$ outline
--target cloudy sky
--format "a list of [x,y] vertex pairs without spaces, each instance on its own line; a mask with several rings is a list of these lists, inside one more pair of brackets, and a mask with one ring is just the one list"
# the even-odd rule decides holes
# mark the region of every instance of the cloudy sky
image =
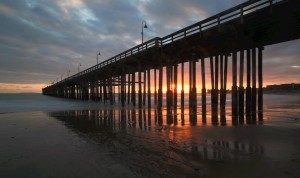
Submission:
[[[161,37],[178,30],[245,1],[244,0],[130,0],[13,0],[0,0],[0,7],[0,92],[41,92],[41,88],[49,84],[54,80],[67,77],[69,69],[71,76],[78,71],[78,63],[82,64],[80,71],[96,64],[97,51],[101,50],[100,61],[105,60],[123,51],[141,43],[141,28],[143,19],[147,22],[148,28],[144,30],[144,41],[157,37]],[[300,82],[300,40],[266,47],[264,51],[264,84]]]

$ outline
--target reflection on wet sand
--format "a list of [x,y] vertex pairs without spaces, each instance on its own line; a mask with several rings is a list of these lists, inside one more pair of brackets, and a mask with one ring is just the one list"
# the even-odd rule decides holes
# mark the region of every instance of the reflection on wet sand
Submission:
[[[202,123],[197,122],[197,115],[185,114],[187,111],[173,115],[164,110],[142,109],[138,110],[134,109],[100,109],[98,110],[86,110],[55,112],[49,113],[50,116],[58,119],[74,131],[96,140],[96,142],[106,145],[112,150],[113,154],[112,156],[119,160],[124,161],[133,169],[142,174],[147,175],[157,174],[161,176],[179,176],[177,175],[192,176],[207,175],[211,165],[206,163],[212,163],[221,161],[228,162],[238,161],[241,162],[253,159],[253,154],[256,158],[263,156],[265,148],[261,145],[251,144],[246,142],[233,139],[236,136],[224,137],[214,137],[209,135],[215,132],[209,129],[215,128],[212,123]],[[223,127],[229,129],[226,134],[231,134],[230,127]]]
[[217,115],[206,115],[205,113],[205,118],[197,119],[204,113],[198,113],[192,112],[189,108],[181,109],[181,113],[177,113],[177,109],[175,110],[161,109],[163,110],[153,109],[120,109],[110,109],[88,110],[67,111],[63,112],[72,117],[79,118],[84,116],[88,118],[88,120],[95,119],[95,122],[101,125],[108,123],[112,120],[115,122],[116,119],[120,125],[124,125],[128,124],[131,127],[136,127],[137,125],[141,129],[151,129],[151,123],[155,124],[156,126],[171,125],[179,125],[183,126],[185,125],[194,126],[209,125],[207,126],[214,125],[228,126],[235,125],[244,124],[244,122],[229,122],[225,114],[220,114],[220,121]]

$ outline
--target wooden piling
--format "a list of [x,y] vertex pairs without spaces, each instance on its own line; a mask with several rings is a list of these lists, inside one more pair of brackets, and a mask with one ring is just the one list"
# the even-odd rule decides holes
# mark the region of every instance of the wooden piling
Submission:
[[131,99],[133,106],[136,106],[136,97],[135,82],[135,73],[136,72],[132,73],[132,88]]
[[226,125],[226,111],[225,111],[226,105],[227,85],[227,75],[228,71],[227,73],[228,69],[228,55],[225,55],[224,58],[225,58],[224,61],[224,84],[222,98],[223,96],[222,106],[223,108],[222,109],[224,112],[224,114],[222,118],[221,116],[221,121],[222,123],[220,124],[225,125]]
[[215,92],[215,84],[216,86],[215,80],[215,76],[216,72],[214,67],[214,63],[213,56],[211,56],[210,59],[210,64],[211,80],[211,108],[212,124],[217,124],[218,122],[218,114],[216,110],[215,103],[215,96],[216,98],[215,94],[216,90]]
[[96,92],[95,97],[96,97],[95,101],[99,101],[99,81],[97,76],[95,82]]
[[251,122],[251,50],[249,49],[247,49],[247,78],[246,96],[246,122],[249,123]]
[[125,76],[124,69],[122,70],[121,81],[121,102],[123,108],[125,105]]
[[108,79],[104,79],[103,87],[104,97],[103,95],[104,103],[105,104],[108,97],[107,96],[107,83]]
[[204,60],[206,59],[202,58],[201,61],[201,65],[202,81],[202,122],[205,123],[206,123],[206,90],[205,75],[205,64],[204,66],[205,62],[204,64],[205,61]]
[[243,76],[244,72],[244,50],[241,50],[240,53],[240,65],[239,84],[238,100],[239,102],[239,123],[244,123],[244,91],[243,80],[244,74]]
[[142,106],[142,89],[141,82],[142,84],[141,77],[141,64],[139,64],[138,79],[138,107],[141,108]]
[[147,85],[148,87],[148,91],[147,92],[148,96],[147,101],[148,99],[148,108],[151,108],[151,94],[150,79],[150,68],[149,70],[148,68],[147,73],[148,81],[147,79],[148,83]]
[[112,100],[114,100],[113,95],[113,90],[112,79],[113,81],[112,77],[109,77],[109,93],[110,105],[113,105],[114,101]]
[[145,106],[146,102],[146,89],[147,85],[146,76],[146,71],[143,72],[143,78],[144,76],[143,81],[144,84],[143,85],[143,106]]
[[130,99],[131,97],[130,96],[131,92],[130,94],[131,90],[130,91],[131,84],[130,80],[131,82],[130,77],[131,74],[128,74],[128,79],[127,86],[128,90],[127,88],[127,95],[128,93],[127,98],[127,102],[128,106],[130,103]]
[[163,70],[161,62],[160,61],[159,68],[159,80],[158,84],[159,82],[158,91],[158,102],[157,107],[160,112],[162,108],[162,86],[163,80],[162,82],[163,78]]
[[157,105],[157,80],[156,73],[156,69],[154,69],[154,104]]
[[193,65],[193,74],[192,72],[193,77],[192,75],[193,81],[193,90],[192,88],[193,94],[193,108],[196,115],[197,111],[197,95],[196,80],[196,59],[194,59],[192,63]]
[[181,83],[182,87],[181,92],[181,107],[183,111],[184,107],[184,64],[182,61],[181,66]]
[[258,48],[258,117],[259,121],[263,121],[263,75],[262,60],[263,56],[262,51],[263,51],[263,47],[259,47],[261,48]]
[[220,117],[221,125],[225,125],[226,124],[225,111],[224,93],[224,56],[222,55],[220,55],[220,105],[219,103],[220,107]]
[[103,98],[102,93],[103,95],[102,90],[103,84],[103,80],[100,80],[99,83],[99,99],[102,103],[103,102]]
[[215,66],[214,75],[215,79],[214,82],[215,82],[214,91],[212,91],[213,98],[212,107],[213,108],[212,111],[212,116],[213,122],[214,124],[218,124],[218,101],[219,85],[219,57],[217,54],[215,57],[215,64],[214,68]]
[[[174,105],[174,111],[176,114],[177,108],[177,86],[178,82],[177,84],[178,70],[178,66],[176,63],[174,66],[174,95],[173,99],[174,97],[174,103],[173,101]],[[176,118],[175,116],[174,119]]]
[[232,54],[232,124],[235,125],[237,124],[237,115],[238,111],[236,110],[238,110],[237,105],[237,54],[238,53],[234,52]]
[[167,91],[166,95],[167,105],[167,110],[169,111],[172,105],[171,90],[171,66],[167,65],[166,68],[166,77]]
[[257,94],[256,89],[257,91],[256,86],[256,48],[253,48],[252,51],[252,101],[251,99],[252,107],[251,105],[252,112],[251,116],[252,120],[252,122],[256,122],[256,92]]

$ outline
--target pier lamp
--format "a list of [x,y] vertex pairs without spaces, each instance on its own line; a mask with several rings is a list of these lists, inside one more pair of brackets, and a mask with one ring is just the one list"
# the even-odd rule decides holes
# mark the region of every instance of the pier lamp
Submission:
[[142,44],[143,42],[143,29],[148,27],[147,26],[145,19],[144,21],[143,19],[142,24],[142,33],[141,31],[142,39]]
[[97,61],[97,66],[98,64],[98,56],[100,55],[100,51],[97,51],[97,59],[96,57]]
[[80,70],[81,63],[78,63],[78,72],[79,74]]

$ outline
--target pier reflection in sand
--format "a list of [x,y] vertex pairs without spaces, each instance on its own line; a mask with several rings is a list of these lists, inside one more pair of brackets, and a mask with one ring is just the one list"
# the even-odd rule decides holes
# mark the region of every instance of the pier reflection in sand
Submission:
[[[237,167],[249,169],[244,165],[251,164],[258,164],[263,158],[265,151],[264,146],[259,142],[255,136],[246,139],[255,129],[229,126],[216,126],[210,122],[206,123],[197,120],[195,116],[188,114],[186,110],[181,114],[170,115],[166,110],[159,111],[152,109],[142,109],[138,110],[134,109],[101,109],[97,110],[86,110],[55,112],[49,113],[50,116],[56,118],[64,123],[64,125],[86,138],[94,140],[95,142],[105,146],[112,152],[112,157],[126,163],[133,169],[140,173],[147,175],[157,174],[163,176],[188,175],[192,176],[207,175],[218,175],[218,173],[211,173],[216,163],[221,164],[220,170],[227,172],[227,164],[233,164]],[[245,138],[238,135],[246,133]]]

